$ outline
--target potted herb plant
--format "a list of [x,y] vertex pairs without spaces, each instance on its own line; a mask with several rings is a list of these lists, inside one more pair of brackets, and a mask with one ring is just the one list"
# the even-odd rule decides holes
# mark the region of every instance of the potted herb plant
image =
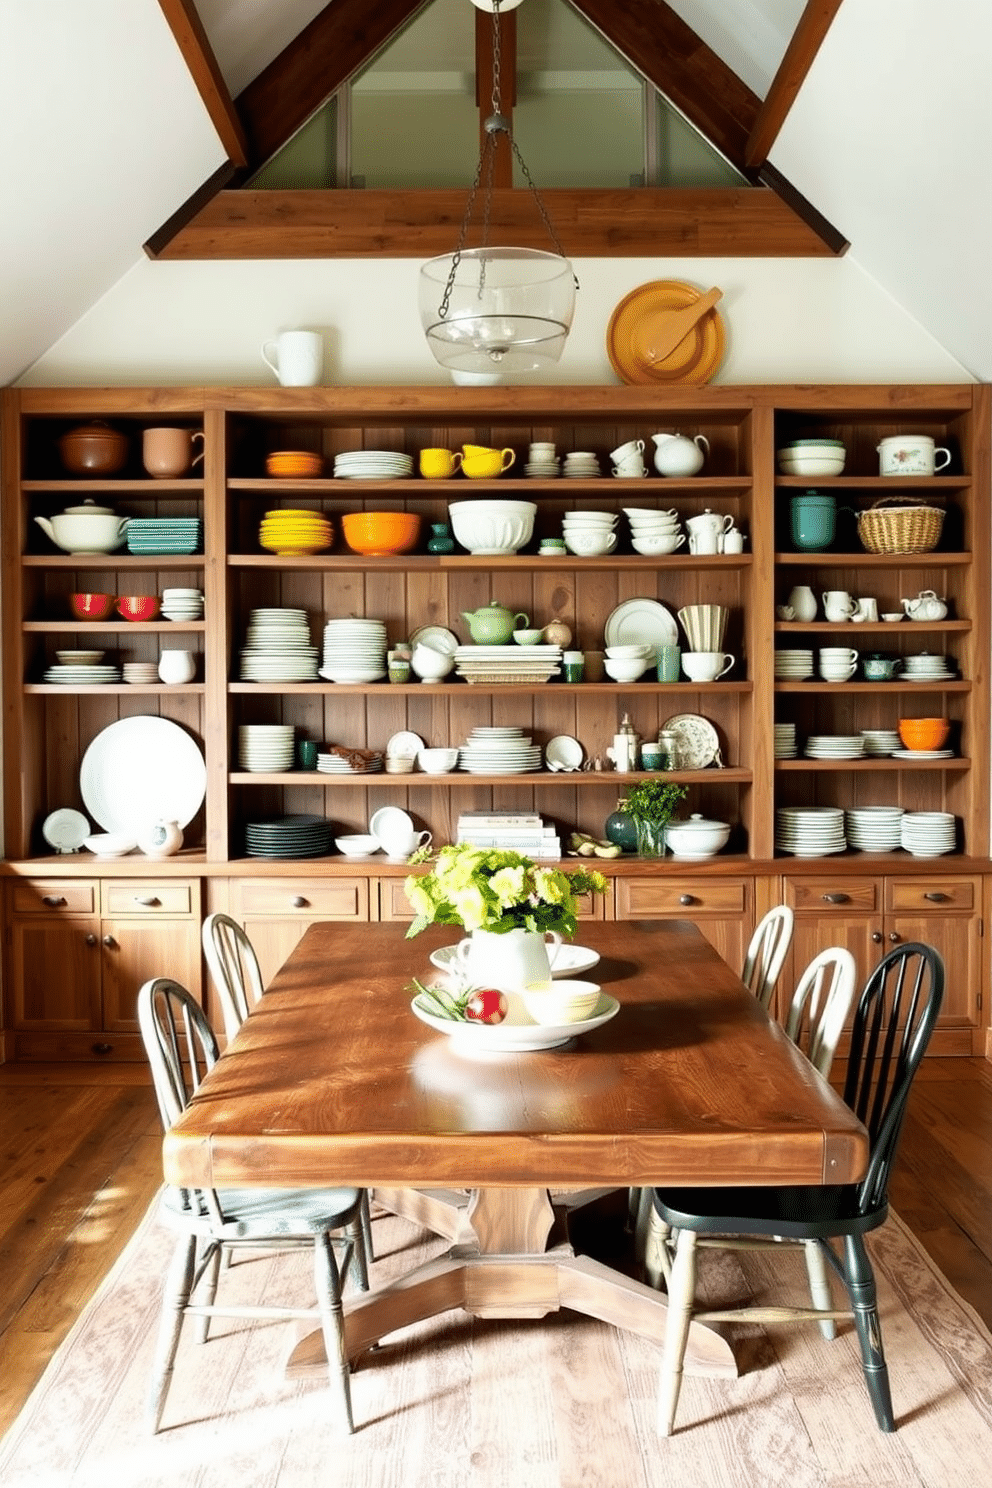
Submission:
[[665,849],[665,829],[680,801],[687,795],[687,788],[675,782],[649,779],[631,785],[627,789],[620,810],[634,821],[637,839],[637,852],[643,856],[663,856]]

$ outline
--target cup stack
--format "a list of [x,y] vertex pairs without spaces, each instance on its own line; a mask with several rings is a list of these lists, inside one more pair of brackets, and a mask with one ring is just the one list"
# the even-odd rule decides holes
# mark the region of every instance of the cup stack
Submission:
[[684,607],[677,612],[689,643],[689,649],[693,651],[710,652],[722,651],[724,647],[724,637],[729,610],[725,606],[709,604],[698,604]]
[[533,441],[530,445],[525,470],[527,477],[545,479],[556,478],[560,475],[560,462],[553,442]]

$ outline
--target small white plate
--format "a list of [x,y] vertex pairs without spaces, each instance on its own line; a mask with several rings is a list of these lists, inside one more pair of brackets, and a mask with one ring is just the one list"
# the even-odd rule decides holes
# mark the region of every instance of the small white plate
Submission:
[[601,993],[597,1011],[589,1018],[571,1023],[554,1025],[536,1024],[530,1018],[516,993],[508,995],[509,1011],[503,1023],[491,1025],[440,1018],[430,1013],[421,1005],[419,996],[412,999],[410,1006],[416,1017],[433,1029],[448,1036],[455,1051],[462,1054],[511,1053],[550,1049],[569,1042],[574,1038],[601,1026],[614,1017],[619,1010],[620,1003],[607,993]]
[[[587,948],[570,944],[562,944],[559,948],[551,969],[552,978],[574,978],[596,966],[600,959],[599,953]],[[430,960],[433,965],[442,971],[449,972],[456,960],[458,946],[444,946],[431,953]]]
[[580,769],[584,758],[584,750],[579,741],[570,736],[556,736],[550,740],[545,748],[545,759],[547,766],[566,771],[575,771]]
[[401,731],[388,738],[385,753],[387,757],[405,756],[416,757],[419,752],[425,748],[424,740],[412,731]]
[[419,628],[411,633],[409,639],[411,647],[419,643],[425,643],[446,654],[453,654],[459,645],[458,637],[445,627],[434,625],[428,625]]
[[92,829],[88,820],[82,813],[70,808],[61,808],[51,813],[45,820],[42,826],[42,834],[46,842],[60,854],[76,853],[90,835]]
[[387,806],[376,811],[370,819],[369,830],[372,835],[381,841],[381,834],[400,831],[414,832],[414,824],[412,819],[403,809],[393,806]]

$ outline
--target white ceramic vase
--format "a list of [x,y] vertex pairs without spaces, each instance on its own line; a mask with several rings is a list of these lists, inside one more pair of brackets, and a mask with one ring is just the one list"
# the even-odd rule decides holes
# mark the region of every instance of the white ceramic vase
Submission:
[[458,957],[461,968],[473,984],[496,987],[505,992],[520,991],[526,988],[545,985],[551,981],[551,966],[562,942],[562,936],[553,930],[542,933],[516,929],[501,934],[475,929],[469,937],[459,942]]
[[195,673],[195,660],[192,652],[188,650],[163,649],[160,654],[158,672],[160,680],[164,683],[174,685],[187,683],[193,680]]

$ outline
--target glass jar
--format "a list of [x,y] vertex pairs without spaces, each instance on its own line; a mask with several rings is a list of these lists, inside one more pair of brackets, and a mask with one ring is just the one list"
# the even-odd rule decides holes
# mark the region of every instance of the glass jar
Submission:
[[638,854],[643,857],[660,857],[664,855],[665,849],[665,837],[666,823],[650,821],[639,818],[635,819]]

